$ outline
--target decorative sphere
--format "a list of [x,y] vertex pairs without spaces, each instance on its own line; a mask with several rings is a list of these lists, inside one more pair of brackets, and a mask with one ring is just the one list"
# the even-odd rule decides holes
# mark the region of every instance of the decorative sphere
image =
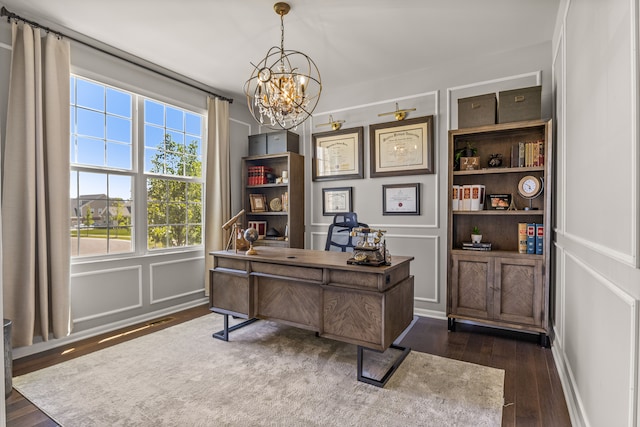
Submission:
[[246,240],[252,243],[257,240],[258,240],[259,235],[256,229],[254,228],[249,228],[245,230],[244,235],[245,240]]

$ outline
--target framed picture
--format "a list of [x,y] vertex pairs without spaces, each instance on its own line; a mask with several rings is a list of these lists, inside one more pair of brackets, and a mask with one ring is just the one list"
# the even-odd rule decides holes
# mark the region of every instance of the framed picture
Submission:
[[508,210],[511,204],[511,200],[512,198],[511,194],[488,194],[489,200],[489,204],[488,209],[501,210]]
[[266,196],[262,194],[250,194],[250,201],[251,211],[254,212],[265,212],[267,211],[266,202]]
[[370,177],[380,177],[423,174],[434,174],[433,163],[433,116],[426,116],[406,120],[370,125]]
[[259,238],[263,238],[266,236],[267,226],[267,222],[265,221],[248,221],[248,228],[254,228],[258,232]]
[[348,179],[361,179],[364,177],[363,168],[363,141],[364,127],[355,128],[312,134],[313,143],[312,176],[313,181]]
[[323,215],[333,215],[341,213],[352,212],[352,187],[343,187],[341,188],[323,188]]
[[420,183],[413,183],[411,184],[405,184],[383,185],[383,215],[420,215]]

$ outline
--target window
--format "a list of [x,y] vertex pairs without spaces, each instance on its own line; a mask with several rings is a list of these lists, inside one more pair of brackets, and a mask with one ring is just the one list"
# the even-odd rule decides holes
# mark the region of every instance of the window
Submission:
[[147,178],[147,201],[148,249],[197,245],[202,244],[202,131],[203,120],[201,116],[150,100],[145,98],[144,105],[144,167]]
[[[203,116],[129,92],[76,76],[71,76],[71,199],[70,203],[72,256],[95,256],[201,245],[202,239],[202,154]],[[146,241],[135,242],[136,225],[147,226]],[[146,182],[146,194],[135,194],[136,182]],[[143,137],[138,139],[137,122],[143,125]]]

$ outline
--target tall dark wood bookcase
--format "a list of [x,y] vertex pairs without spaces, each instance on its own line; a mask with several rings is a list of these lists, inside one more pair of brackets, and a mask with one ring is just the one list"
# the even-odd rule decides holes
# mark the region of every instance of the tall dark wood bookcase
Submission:
[[[536,120],[453,130],[449,131],[448,198],[448,265],[447,310],[449,330],[455,330],[456,320],[467,320],[490,326],[511,329],[539,334],[541,345],[549,346],[550,238],[551,233],[553,144],[551,120]],[[453,186],[481,184],[485,186],[484,210],[453,210]],[[543,254],[519,253],[518,223],[543,224]],[[512,164],[512,151],[520,142],[543,141],[544,165],[522,167]],[[474,146],[480,159],[480,168],[475,170],[454,170],[456,152],[468,145]],[[522,178],[529,175],[543,179],[543,191],[539,197],[529,200],[519,196],[518,185]],[[463,243],[468,242],[474,225],[481,229],[482,241],[491,243],[491,251],[463,249]],[[488,194],[511,195],[513,204],[517,210],[491,209]],[[501,154],[503,163],[500,167],[488,168],[488,161],[494,154]]]
[[[304,248],[304,157],[298,153],[290,152],[282,152],[284,153],[259,155],[246,157],[242,159],[243,192],[242,201],[245,212],[243,224],[245,229],[250,221],[265,221],[267,230],[272,228],[279,232],[282,237],[286,236],[286,240],[274,240],[260,239],[253,244],[262,245],[298,248]],[[269,183],[254,185],[248,183],[249,168],[253,166],[270,168],[276,177],[281,177],[283,171],[288,171],[288,182],[280,183]],[[251,205],[251,194],[265,196],[266,204],[266,212],[253,212]],[[275,211],[270,208],[270,200],[281,198],[284,193],[288,193],[288,205],[281,210]]]

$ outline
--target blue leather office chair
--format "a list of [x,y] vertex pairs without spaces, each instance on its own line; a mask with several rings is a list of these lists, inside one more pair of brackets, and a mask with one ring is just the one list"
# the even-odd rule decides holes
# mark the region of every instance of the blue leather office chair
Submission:
[[357,215],[355,212],[346,212],[348,213],[337,214],[334,216],[333,223],[329,226],[325,248],[326,251],[333,251],[352,252],[356,244],[355,238],[350,235],[351,229],[358,227],[368,227],[367,224],[358,222]]

